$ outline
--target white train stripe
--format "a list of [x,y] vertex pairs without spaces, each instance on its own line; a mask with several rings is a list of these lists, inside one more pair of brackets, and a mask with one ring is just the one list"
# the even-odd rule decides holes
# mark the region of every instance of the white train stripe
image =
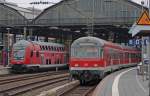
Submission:
[[125,67],[132,66],[136,65],[136,63],[132,63],[130,64],[120,64],[122,65],[118,64],[120,65],[115,65],[104,67],[70,67],[70,70],[103,70],[108,71],[112,68],[113,69],[119,69],[119,67]]

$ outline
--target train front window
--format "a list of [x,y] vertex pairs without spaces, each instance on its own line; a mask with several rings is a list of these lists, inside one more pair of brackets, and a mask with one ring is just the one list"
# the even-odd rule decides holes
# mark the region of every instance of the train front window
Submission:
[[74,48],[74,52],[73,56],[75,57],[84,58],[95,58],[99,57],[99,48],[98,48],[94,46],[81,46],[77,48]]
[[14,46],[13,57],[14,59],[19,60],[23,60],[25,55],[25,47],[23,46]]

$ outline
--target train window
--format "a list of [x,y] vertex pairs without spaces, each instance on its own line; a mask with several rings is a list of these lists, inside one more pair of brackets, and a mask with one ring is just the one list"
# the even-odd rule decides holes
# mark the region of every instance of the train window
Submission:
[[45,47],[44,45],[45,49],[46,51],[47,49],[46,45]]
[[46,46],[46,49],[49,50],[48,46]]
[[46,50],[46,47],[44,45],[44,50]]
[[48,50],[47,46],[45,46],[45,49]]
[[127,53],[127,58],[129,58],[129,53]]
[[59,47],[56,47],[56,50],[59,51]]
[[64,47],[62,47],[62,51],[64,51]]
[[56,47],[56,50],[59,51],[59,47]]
[[59,51],[61,51],[61,47],[59,47]]
[[44,46],[42,46],[42,49],[45,50]]
[[51,46],[51,50],[53,51],[53,46]]
[[[72,55],[76,57],[83,58],[92,58],[99,57],[99,48],[92,46],[82,46],[78,47],[74,47],[71,51],[73,51],[73,54]],[[64,52],[64,48],[63,46],[63,50]]]
[[17,60],[23,60],[25,55],[25,47],[23,46],[14,46],[13,54],[13,58]]
[[63,47],[61,47],[62,52],[63,51]]
[[47,46],[47,50],[49,50],[49,46]]
[[141,58],[141,54],[138,54],[138,57]]
[[43,47],[41,45],[41,50],[43,50]]
[[99,48],[98,51],[98,57],[103,57],[103,49]]
[[49,59],[49,64],[51,64],[51,59]]
[[62,51],[62,47],[60,47],[59,50]]
[[44,50],[46,50],[46,46],[44,46]]
[[60,64],[60,60],[58,58],[57,63],[58,64]]
[[47,58],[46,60],[46,64],[49,64],[49,60]]
[[33,57],[33,51],[32,49],[30,56],[31,57]]
[[40,46],[41,51],[42,49],[42,47]]
[[47,50],[46,46],[44,46],[45,50]]
[[36,57],[39,57],[39,51],[36,52]]
[[48,46],[49,51],[52,49],[50,48],[52,47]]
[[53,51],[56,51],[56,47],[52,48],[55,50]]
[[57,47],[57,51],[59,51],[59,47]]
[[134,54],[132,52],[131,57],[132,58],[134,58]]
[[57,47],[55,47],[55,51],[57,51]]

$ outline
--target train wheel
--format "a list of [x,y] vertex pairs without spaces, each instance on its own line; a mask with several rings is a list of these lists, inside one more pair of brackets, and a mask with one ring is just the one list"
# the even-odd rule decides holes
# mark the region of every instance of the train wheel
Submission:
[[99,77],[100,81],[101,80],[106,76],[106,73],[104,72],[102,72]]
[[86,84],[85,80],[80,80],[80,85],[85,85]]
[[39,66],[35,66],[37,67],[34,67],[34,71],[37,72],[41,71],[38,69],[40,69]]

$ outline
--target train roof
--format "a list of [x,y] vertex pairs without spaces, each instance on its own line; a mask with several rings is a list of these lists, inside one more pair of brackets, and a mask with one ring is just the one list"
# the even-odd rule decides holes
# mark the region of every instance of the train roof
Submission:
[[45,46],[43,45],[54,46],[64,47],[64,45],[62,44],[49,42],[44,42],[34,41],[30,41],[35,44],[41,45]]
[[79,38],[73,42],[71,46],[75,46],[79,43],[84,42],[86,41],[87,43],[90,42],[98,42],[96,43],[100,46],[104,46],[104,45],[106,41],[103,40],[95,37],[87,36],[88,37],[83,37]]
[[79,43],[80,42],[86,42],[84,41],[89,42],[95,42],[99,45],[104,46],[104,45],[108,45],[112,46],[112,45],[117,47],[121,47],[121,45],[109,42],[99,38],[90,36],[86,36],[88,37],[82,37],[76,40],[72,43],[72,47],[73,46]]
[[95,42],[98,44],[96,45],[103,46],[104,46],[104,45],[116,48],[126,50],[128,51],[133,50],[131,51],[136,50],[137,52],[137,48],[135,48],[127,46],[121,45],[114,43],[109,42],[99,38],[90,36],[86,36],[88,37],[82,37],[74,41],[71,46],[72,46],[72,47],[77,45],[78,43],[83,42],[88,42],[86,43],[91,42]]
[[15,46],[19,45],[23,45],[26,46],[30,44],[31,43],[25,40],[21,40],[17,42],[13,45]]
[[40,45],[45,46],[43,45],[52,46],[64,47],[64,45],[62,44],[57,43],[45,42],[33,41],[21,40],[19,41],[14,44],[14,46],[21,45],[27,46],[27,45],[31,44],[31,43]]

